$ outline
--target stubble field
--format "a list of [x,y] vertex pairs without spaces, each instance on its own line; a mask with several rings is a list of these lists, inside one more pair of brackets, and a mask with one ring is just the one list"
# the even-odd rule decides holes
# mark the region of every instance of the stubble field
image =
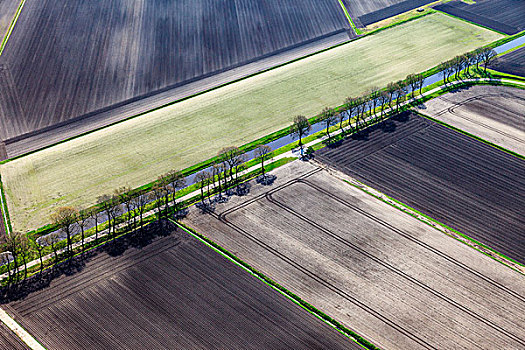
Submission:
[[427,102],[419,112],[514,152],[525,156],[525,90],[501,86],[488,86],[478,85],[443,95]]
[[525,305],[523,276],[431,227],[375,198],[312,165],[297,161],[276,170],[277,180],[271,188],[253,184],[249,197],[236,197],[224,204],[218,204],[214,214],[201,214],[194,209],[185,222],[318,308],[359,333],[383,349],[486,349],[519,348],[525,345],[523,330]]
[[338,147],[330,149],[326,148],[319,152],[317,159],[339,169],[362,182],[451,227],[520,262],[525,263],[525,239],[523,231],[525,220],[521,210],[525,207],[525,177],[525,161],[472,138],[415,115],[407,113],[391,121],[390,130],[386,132],[380,128],[374,128],[359,140],[348,140]]
[[449,58],[500,38],[498,34],[440,14],[433,14],[273,70],[81,137],[3,164],[0,168],[12,222],[15,230],[25,230],[39,227],[47,223],[54,208],[66,205],[92,205],[98,196],[125,185],[136,187],[149,182],[172,168],[182,169],[212,157],[224,146],[245,144],[288,126],[294,115],[302,114],[310,117],[320,112],[323,107],[339,105],[349,95],[357,96],[372,86],[385,86],[388,82],[404,78],[407,74],[426,70]]
[[48,349],[66,350],[75,349],[302,349],[359,349],[356,343],[341,334],[248,273],[185,233],[166,231],[169,235],[155,240],[143,248],[128,248],[122,255],[113,256],[102,253],[90,259],[80,272],[54,280],[49,287],[36,292],[19,301],[7,304],[7,310],[22,326]]
[[60,0],[27,1],[0,61],[8,68],[9,79],[1,80],[2,88],[12,90],[22,107],[4,100],[4,111],[0,117],[9,121],[0,136],[6,140],[79,117],[86,117],[101,110],[180,84],[249,62],[260,57],[330,34],[346,30],[350,26],[337,0],[287,0],[263,2],[255,0],[234,0],[225,2],[221,0],[108,0],[104,1]]

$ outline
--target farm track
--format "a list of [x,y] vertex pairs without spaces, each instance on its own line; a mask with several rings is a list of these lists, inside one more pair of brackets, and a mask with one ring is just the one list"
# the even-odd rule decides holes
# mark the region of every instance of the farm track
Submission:
[[[275,256],[306,275],[351,303],[361,309],[377,318],[402,334],[408,337],[426,349],[435,349],[432,345],[411,332],[402,326],[396,324],[386,317],[361,301],[332,284],[327,280],[286,256],[236,225],[227,219],[226,215],[234,211],[244,207],[263,198],[267,198],[267,193],[264,193],[226,212],[219,214],[211,213],[212,216],[219,220],[232,229],[251,240]],[[286,188],[297,181],[293,180],[272,190],[277,191]],[[302,176],[303,179],[322,170],[319,169]]]
[[[519,261],[525,256],[525,245],[519,231],[523,224],[523,218],[519,211],[523,201],[519,194],[525,186],[525,181],[518,175],[523,172],[524,162],[518,158],[495,149],[471,138],[421,118],[412,120],[398,125],[392,134],[383,133],[379,130],[372,130],[369,137],[372,142],[349,141],[335,149],[325,149],[320,152],[318,159],[352,175],[391,196],[460,231]],[[406,135],[406,129],[412,130],[425,125],[420,131]],[[361,152],[366,152],[366,158],[357,158]],[[383,146],[385,142],[391,144],[387,147]],[[455,169],[454,173],[447,169]]]
[[391,326],[420,343],[432,348],[430,344],[401,327],[392,323],[377,312],[351,296],[341,289],[335,286],[315,273],[302,266],[228,220],[227,215],[264,198],[268,201],[335,239],[412,283],[431,293],[438,298],[462,311],[506,336],[525,346],[525,340],[515,335],[460,304],[450,299],[446,296],[400,270],[347,240],[335,233],[316,223],[284,204],[273,198],[272,194],[282,190],[296,183],[303,183],[335,200],[362,215],[369,218],[382,226],[419,245],[470,273],[484,280],[497,288],[525,303],[524,297],[479,273],[463,265],[444,253],[416,239],[375,216],[362,210],[330,192],[323,189],[306,179],[310,176],[320,171],[315,170],[253,198],[218,215],[212,215],[233,229],[252,240],[273,254],[296,268],[351,302],[380,319]]
[[415,219],[347,184],[314,166],[296,161],[276,171],[277,181],[271,188],[254,185],[247,197],[232,197],[228,202],[218,204],[213,215],[192,212],[184,222],[317,308],[361,334],[383,349],[452,348],[452,344],[465,348],[519,348],[525,345],[520,326],[523,321],[519,313],[525,308],[524,290],[517,273]]
[[226,348],[261,349],[292,348],[296,349],[356,349],[360,347],[240,268],[185,233],[172,233],[140,249],[131,248],[118,257],[111,257],[102,253],[88,260],[84,269],[74,275],[61,277],[47,288],[29,295],[26,299],[8,304],[8,309],[20,323],[49,349],[82,349],[99,348],[158,349],[175,348],[194,349],[217,348],[217,343]]

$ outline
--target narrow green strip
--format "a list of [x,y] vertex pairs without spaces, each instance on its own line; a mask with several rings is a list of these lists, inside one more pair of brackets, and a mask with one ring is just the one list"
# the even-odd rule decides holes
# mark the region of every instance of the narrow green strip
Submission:
[[13,30],[15,25],[24,5],[26,0],[21,0],[14,17],[2,42],[0,46],[0,56],[1,56],[9,38]]
[[354,23],[342,0],[339,0],[339,3],[351,27],[357,35],[359,35],[361,34],[361,30],[357,28],[357,27]]
[[195,230],[183,224],[177,222],[171,219],[168,219],[186,232],[200,241],[224,257],[259,279],[263,282],[279,292],[295,303],[325,322],[344,335],[348,337],[365,349],[376,350],[380,349],[368,341],[355,332],[347,328],[337,321],[316,308],[312,305],[305,301],[295,294],[252,267],[241,259],[237,257],[221,246]]

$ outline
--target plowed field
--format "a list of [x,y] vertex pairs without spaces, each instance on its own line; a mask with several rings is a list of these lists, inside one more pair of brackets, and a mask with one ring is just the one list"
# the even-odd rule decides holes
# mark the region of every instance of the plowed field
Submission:
[[192,211],[186,222],[318,308],[361,334],[383,349],[517,349],[525,346],[524,326],[525,288],[522,275],[389,205],[311,165],[296,161],[275,171],[278,180],[270,188],[254,184],[248,197],[234,197],[228,203],[218,204],[214,214],[200,214],[197,209]]
[[103,253],[89,261],[81,272],[54,280],[49,287],[34,293],[22,300],[7,305],[9,311],[21,325],[48,349],[70,350],[75,349],[302,349],[359,349],[356,344],[242,269],[186,234],[174,232],[169,236],[159,239],[141,249],[130,248],[120,256],[112,257]]
[[523,232],[525,221],[522,211],[525,206],[525,161],[460,133],[412,114],[406,114],[393,122],[388,133],[379,128],[372,129],[367,136],[357,140],[349,140],[336,148],[322,150],[317,158],[331,165],[396,199],[520,262],[525,263],[525,236]]

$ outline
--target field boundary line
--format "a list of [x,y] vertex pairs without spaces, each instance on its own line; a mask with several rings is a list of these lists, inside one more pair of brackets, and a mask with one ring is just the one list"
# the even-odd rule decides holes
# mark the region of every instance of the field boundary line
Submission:
[[19,324],[7,313],[4,309],[0,308],[0,320],[13,332],[32,350],[47,350],[40,343]]
[[355,34],[360,35],[362,34],[361,30],[356,27],[358,26],[355,25],[342,0],[338,0],[341,7],[352,29],[354,30]]
[[347,328],[337,321],[302,299],[289,290],[257,270],[212,240],[186,225],[171,219],[167,219],[174,223],[184,231],[236,265],[240,267],[293,302],[324,322],[365,349],[380,349],[360,336],[355,332]]
[[[506,37],[510,36],[511,35],[505,33],[481,24],[471,21],[467,19],[456,16],[443,11],[435,8],[433,9],[438,12],[446,15],[463,21],[476,26],[495,32]],[[481,16],[482,17],[486,18],[487,17]],[[468,12],[470,11],[466,11],[464,12]],[[475,16],[479,16],[481,15],[477,15]]]
[[343,173],[332,166],[327,165],[314,160],[313,163],[326,170],[335,177],[361,190],[371,196],[380,200],[405,213],[434,228],[439,231],[476,250],[498,262],[519,273],[525,276],[525,266],[499,252],[456,230],[451,228],[444,224],[393,198],[376,189],[375,189],[352,177]]
[[8,236],[12,230],[11,223],[9,218],[9,214],[8,210],[7,201],[5,197],[3,184],[1,174],[0,175],[0,206],[1,204],[0,210],[2,213],[2,220],[4,221],[4,225],[6,232]]
[[12,20],[7,32],[6,33],[4,37],[0,46],[0,56],[1,56],[9,38],[12,32],[20,14],[24,5],[25,5],[26,0],[21,0],[14,17]]

